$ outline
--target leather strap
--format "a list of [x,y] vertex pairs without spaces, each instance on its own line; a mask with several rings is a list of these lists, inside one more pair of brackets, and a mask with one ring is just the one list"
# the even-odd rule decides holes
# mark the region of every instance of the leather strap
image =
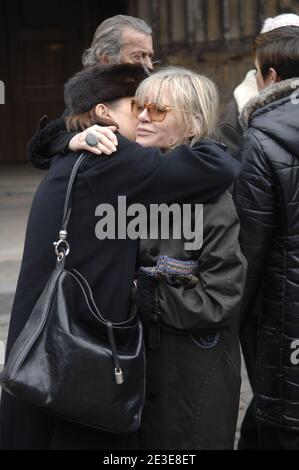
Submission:
[[75,180],[76,177],[80,166],[85,159],[88,155],[87,153],[82,153],[77,160],[74,166],[69,180],[64,206],[63,218],[62,222],[61,229],[66,231],[69,221],[71,213],[72,207],[72,192]]

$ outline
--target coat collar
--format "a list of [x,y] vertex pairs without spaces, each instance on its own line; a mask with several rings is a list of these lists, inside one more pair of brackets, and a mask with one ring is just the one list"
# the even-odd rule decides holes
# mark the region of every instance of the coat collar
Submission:
[[234,91],[234,97],[236,101],[238,108],[239,116],[247,104],[251,99],[257,97],[259,93],[256,82],[255,74],[255,70],[250,70],[243,81]]
[[[292,94],[299,86],[299,78],[293,78],[279,82],[278,82],[265,89],[256,97],[250,100],[244,109],[240,117],[240,124],[245,131],[249,126],[253,115],[257,110],[262,108],[272,103],[288,96]],[[299,98],[296,96],[297,100]]]

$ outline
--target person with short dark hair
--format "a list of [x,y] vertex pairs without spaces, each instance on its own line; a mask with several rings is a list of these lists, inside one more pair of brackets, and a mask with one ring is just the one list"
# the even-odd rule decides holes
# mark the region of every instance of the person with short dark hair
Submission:
[[[240,124],[239,118],[243,110],[251,99],[258,96],[258,90],[256,80],[256,70],[252,69],[246,75],[245,79],[235,88],[232,98],[221,115],[219,128],[222,141],[226,144],[231,153],[237,158],[241,158],[240,149],[241,149],[243,129]],[[255,390],[255,376],[258,320],[255,308],[252,313],[244,318],[240,324],[240,340],[248,377],[253,393]],[[248,406],[241,426],[238,450],[248,450],[257,448],[258,436],[255,412],[255,403],[253,397]],[[299,15],[289,13],[285,13],[274,17],[270,17],[265,20],[261,31],[261,35],[267,33],[281,27],[292,26],[299,26]]]
[[242,153],[244,169],[236,184],[235,197],[241,224],[241,246],[248,262],[248,275],[241,315],[244,319],[257,311],[258,318],[256,379],[255,388],[256,415],[258,423],[258,449],[299,449],[299,368],[294,359],[294,346],[299,338],[298,306],[299,300],[299,215],[299,113],[298,98],[299,76],[299,27],[292,26],[280,28],[257,37],[254,46],[257,86],[261,94],[249,102],[241,116],[241,125],[246,131],[243,138]]
[[[229,150],[236,158],[240,158],[240,148],[242,141],[243,130],[239,122],[239,118],[243,110],[249,101],[258,95],[258,90],[255,78],[255,70],[253,69],[248,71],[244,79],[233,91],[233,96],[221,114],[219,122],[219,132],[222,140],[227,146]],[[265,20],[260,34],[265,34],[278,28],[289,26],[299,26],[299,15],[291,13],[285,13],[274,17],[270,17]]]

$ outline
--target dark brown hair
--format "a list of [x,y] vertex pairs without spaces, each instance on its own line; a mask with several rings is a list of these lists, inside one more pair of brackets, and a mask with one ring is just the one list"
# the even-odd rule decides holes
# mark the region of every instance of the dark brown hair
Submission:
[[293,26],[288,26],[275,29],[275,30],[259,35],[254,41],[253,45],[255,58],[257,58],[263,78],[268,78],[270,68],[276,69],[275,70],[281,80],[299,77],[299,27]]
[[79,132],[83,131],[89,127],[96,124],[100,126],[116,126],[118,129],[118,124],[112,120],[98,117],[95,111],[97,104],[91,110],[84,113],[69,116],[65,117],[66,126],[68,131],[79,131]]

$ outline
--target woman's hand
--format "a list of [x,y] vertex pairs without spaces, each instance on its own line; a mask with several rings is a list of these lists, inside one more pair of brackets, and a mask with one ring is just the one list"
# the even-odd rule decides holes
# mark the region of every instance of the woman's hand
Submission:
[[[88,151],[97,155],[105,154],[106,155],[110,155],[117,150],[118,141],[115,134],[116,130],[116,126],[102,127],[98,125],[94,125],[85,130],[80,133],[76,134],[71,140],[69,144],[69,149],[75,152]],[[87,144],[85,139],[88,134],[93,134],[100,140],[96,146],[91,146]]]

